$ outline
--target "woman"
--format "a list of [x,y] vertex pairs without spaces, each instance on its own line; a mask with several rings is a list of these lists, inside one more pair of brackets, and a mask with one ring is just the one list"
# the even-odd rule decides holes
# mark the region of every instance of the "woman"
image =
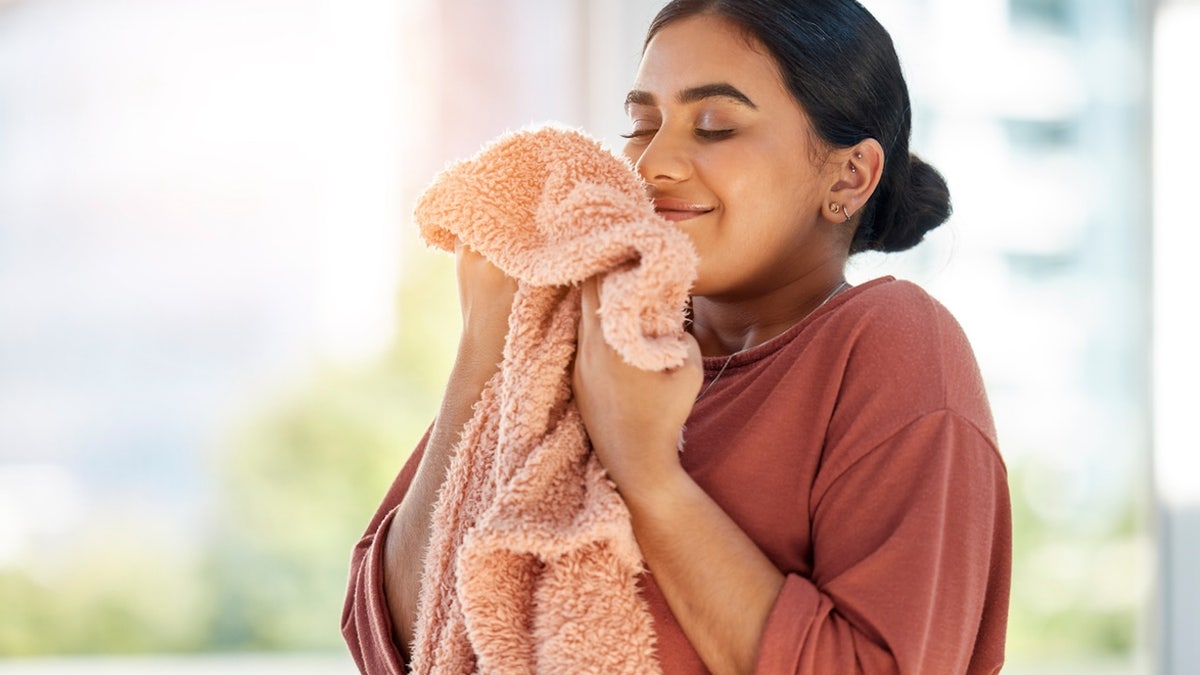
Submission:
[[[654,619],[660,663],[665,673],[994,673],[1002,665],[1010,572],[1010,519],[1006,477],[977,365],[961,329],[943,307],[914,285],[885,277],[851,288],[843,278],[847,258],[856,251],[909,249],[950,215],[947,186],[934,169],[909,154],[910,114],[907,90],[890,37],[854,0],[674,0],[653,21],[627,107],[632,126],[625,152],[643,178],[658,212],[689,234],[701,259],[692,302],[692,355],[683,368],[652,374],[626,366],[600,337],[595,281],[585,284],[574,379],[575,397],[595,452],[626,503],[649,571],[641,587]],[[514,285],[490,265],[465,249],[457,255],[465,332],[438,419],[386,498],[356,554],[344,630],[361,668],[369,672],[399,671],[411,635],[429,513],[448,461],[449,450],[500,357]],[[363,562],[372,554],[382,561],[379,575]]]

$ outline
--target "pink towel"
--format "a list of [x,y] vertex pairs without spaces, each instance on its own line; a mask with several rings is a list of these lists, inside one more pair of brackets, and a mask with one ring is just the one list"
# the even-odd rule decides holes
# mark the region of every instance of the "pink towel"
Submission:
[[413,670],[418,673],[658,673],[653,625],[636,583],[643,566],[625,506],[593,454],[571,393],[571,366],[580,311],[579,283],[599,273],[602,333],[630,365],[655,370],[677,366],[684,362],[683,313],[696,268],[696,256],[687,236],[656,214],[630,164],[580,132],[551,127],[503,135],[472,158],[445,169],[419,200],[415,215],[427,243],[450,252],[459,239],[518,281],[501,370],[489,382],[459,441],[435,509],[413,648]]

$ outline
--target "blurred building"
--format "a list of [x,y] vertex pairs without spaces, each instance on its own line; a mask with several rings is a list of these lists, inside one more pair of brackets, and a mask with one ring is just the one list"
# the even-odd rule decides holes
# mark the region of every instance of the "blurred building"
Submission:
[[913,92],[916,121],[914,148],[945,173],[955,200],[955,215],[925,248],[901,263],[905,275],[919,279],[954,311],[971,337],[988,383],[1013,490],[1015,520],[1014,583],[1009,652],[1015,668],[1055,663],[1059,669],[1121,668],[1121,672],[1146,672],[1150,667],[1155,553],[1152,535],[1149,334],[1150,325],[1149,98],[1149,10],[1123,0],[994,0],[969,2],[935,1],[898,3],[868,2],[896,37]]

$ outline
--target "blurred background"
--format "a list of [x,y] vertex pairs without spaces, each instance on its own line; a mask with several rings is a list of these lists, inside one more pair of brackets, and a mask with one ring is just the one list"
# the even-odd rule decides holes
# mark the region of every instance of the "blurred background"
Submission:
[[[338,630],[349,555],[385,489],[435,412],[459,330],[451,259],[423,248],[408,217],[414,200],[438,169],[503,132],[552,119],[585,129],[617,148],[626,125],[622,108],[655,0],[0,0],[0,673],[353,673]],[[952,221],[910,254],[855,258],[851,282],[891,274],[919,281],[955,313],[971,338],[989,386],[1010,478],[1016,524],[1008,673],[1200,673],[1200,459],[1192,425],[1200,366],[1192,258],[1200,237],[1188,200],[1196,178],[1200,2],[1186,0],[873,0],[865,3],[894,35],[914,99],[914,149],[946,174],[957,207]]]

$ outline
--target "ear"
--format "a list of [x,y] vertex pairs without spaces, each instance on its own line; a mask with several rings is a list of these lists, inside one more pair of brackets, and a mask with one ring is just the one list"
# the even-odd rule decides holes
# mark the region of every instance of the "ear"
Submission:
[[879,183],[884,166],[884,152],[879,142],[872,138],[868,138],[853,146],[836,150],[830,160],[834,163],[832,170],[833,184],[827,196],[824,212],[826,217],[837,222],[844,222],[851,218],[864,206],[873,194]]

